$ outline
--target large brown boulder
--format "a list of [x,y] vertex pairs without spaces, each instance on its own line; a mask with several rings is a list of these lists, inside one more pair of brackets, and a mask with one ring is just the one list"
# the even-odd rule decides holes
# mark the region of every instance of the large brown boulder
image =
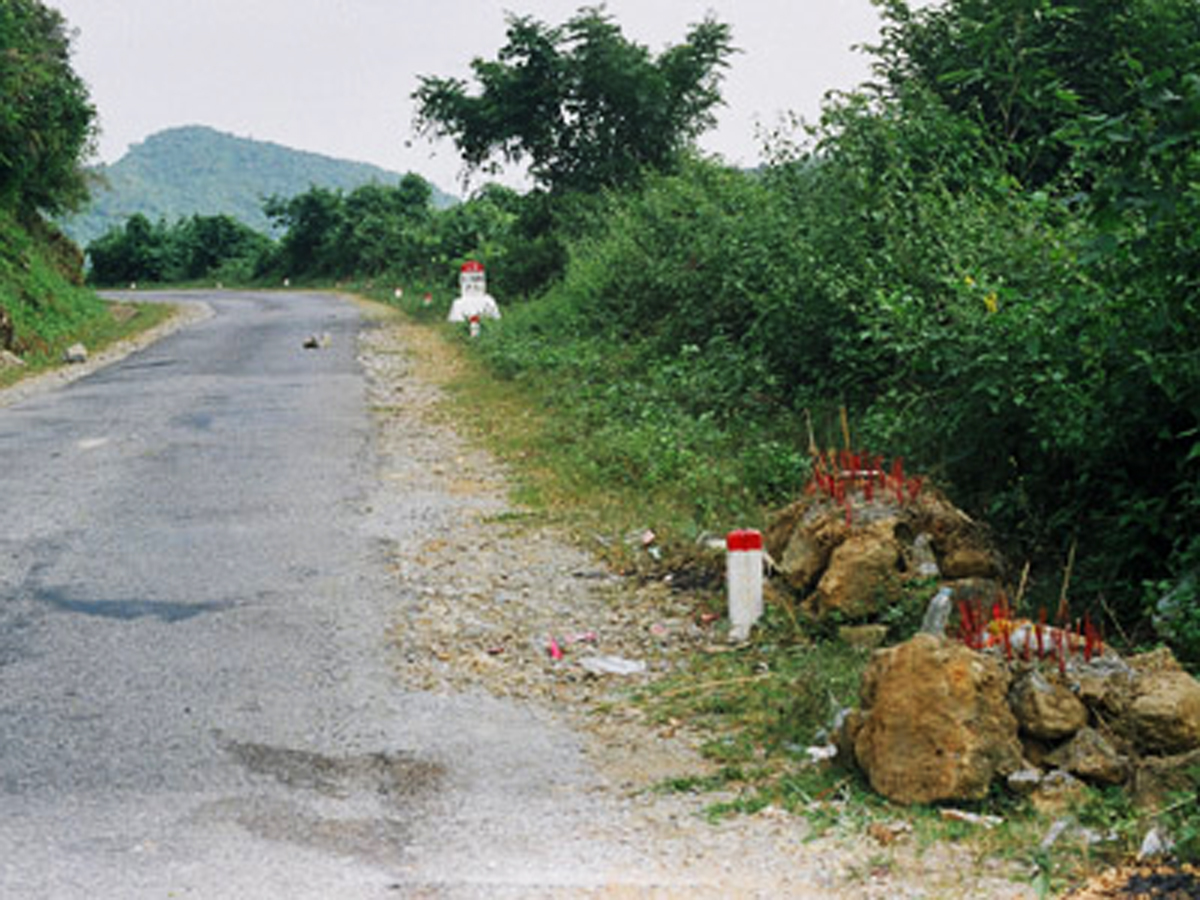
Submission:
[[911,803],[984,798],[994,777],[1011,773],[1022,766],[1017,722],[1006,702],[1010,676],[1002,661],[930,635],[919,635],[908,642],[875,654],[863,678],[861,711],[852,718],[854,757],[876,791],[896,802]]
[[775,554],[779,571],[790,587],[803,595],[810,589],[827,566],[834,548],[845,540],[848,530],[843,519],[823,517],[802,528],[796,528],[791,532],[781,550]]
[[1065,771],[1087,782],[1112,785],[1123,783],[1129,775],[1129,762],[1096,730],[1085,727],[1076,732],[1071,739],[1046,756],[1045,764]]
[[940,571],[943,578],[950,580],[973,578],[994,578],[1000,573],[999,562],[994,554],[985,548],[969,546],[956,546],[944,554],[940,562]]
[[982,528],[954,506],[939,492],[927,486],[916,498],[907,493],[900,499],[891,490],[875,491],[869,501],[864,487],[856,484],[846,501],[837,503],[821,495],[808,495],[773,515],[765,531],[766,548],[776,566],[781,582],[799,597],[807,613],[819,619],[835,618],[857,620],[878,619],[901,594],[900,586],[905,579],[937,577],[950,580],[994,578],[1003,570],[1001,560],[991,547]]

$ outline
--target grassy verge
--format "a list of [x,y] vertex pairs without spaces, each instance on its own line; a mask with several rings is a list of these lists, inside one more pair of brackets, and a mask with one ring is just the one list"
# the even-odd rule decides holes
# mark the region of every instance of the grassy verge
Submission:
[[[712,819],[779,808],[808,819],[815,835],[833,831],[878,839],[880,866],[887,868],[893,839],[923,849],[951,844],[970,866],[998,859],[1047,897],[1079,882],[1102,866],[1128,858],[1152,823],[1118,792],[1090,790],[1083,805],[1059,814],[1041,814],[1026,801],[999,791],[981,803],[956,805],[967,812],[999,819],[993,828],[944,818],[938,807],[897,807],[873,793],[857,771],[811,761],[809,748],[827,743],[837,711],[854,703],[869,653],[840,641],[835,632],[805,623],[783,597],[769,597],[766,619],[748,645],[707,648],[632,698],[661,730],[686,729],[702,738],[702,753],[711,764],[704,772],[672,778],[656,789],[704,795]],[[531,508],[531,521],[550,521],[572,533],[592,549],[602,548],[613,566],[659,579],[667,575],[696,595],[699,607],[720,615],[724,602],[721,576],[706,566],[694,540],[696,501],[671,485],[607,478],[600,469],[578,465],[594,431],[559,383],[499,377],[483,356],[474,353],[462,331],[441,324],[446,302],[406,304],[403,324],[419,375],[440,385],[447,393],[448,413],[509,466],[518,486],[518,500]],[[915,614],[893,624],[893,638],[909,637],[928,597],[928,585],[912,584],[913,603],[896,605]],[[664,539],[664,554],[655,563],[638,543],[627,538],[649,528]],[[1061,818],[1071,823],[1051,845],[1044,842]],[[374,299],[393,303],[394,298],[379,291]]]
[[151,327],[173,314],[171,308],[140,304],[107,304],[82,284],[82,253],[56,229],[36,217],[18,217],[0,208],[0,322],[4,322],[4,346],[12,350],[25,364],[20,366],[0,366],[0,388],[59,365],[65,348],[75,343],[83,343],[93,353],[118,340]]
[[[588,445],[595,435],[592,426],[580,417],[580,408],[553,383],[531,384],[528,380],[498,377],[486,362],[468,351],[466,331],[442,325],[449,299],[439,297],[427,308],[417,299],[405,299],[402,308],[411,324],[408,337],[416,352],[416,365],[447,392],[449,406],[456,422],[462,423],[508,465],[516,483],[516,499],[600,550],[616,568],[629,569],[645,563],[644,553],[625,538],[652,529],[677,563],[683,564],[698,534],[691,496],[671,482],[649,484],[635,477],[613,479],[594,466],[587,465]],[[383,290],[362,292],[376,301],[395,304],[395,297]],[[740,521],[755,525],[762,512],[753,512]]]
[[148,330],[170,318],[175,310],[169,305],[157,303],[106,303],[107,311],[87,319],[72,331],[59,334],[25,357],[25,367],[0,369],[0,387],[10,386],[25,378],[42,373],[62,365],[62,354],[66,347],[77,342],[82,344],[93,354],[102,351],[110,345]]

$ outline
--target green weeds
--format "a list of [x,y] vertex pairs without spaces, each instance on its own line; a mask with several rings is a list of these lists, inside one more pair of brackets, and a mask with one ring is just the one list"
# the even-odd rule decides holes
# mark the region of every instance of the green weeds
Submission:
[[10,384],[26,376],[57,365],[66,346],[80,341],[92,351],[149,327],[171,314],[169,306],[142,304],[105,304],[94,292],[75,283],[81,261],[78,251],[51,227],[38,220],[21,221],[0,211],[0,307],[12,321],[11,349],[23,359],[26,366],[0,369],[0,385]]
[[25,357],[25,367],[0,370],[0,386],[10,385],[24,378],[60,366],[62,352],[69,345],[78,341],[95,353],[116,342],[150,329],[172,316],[175,310],[169,305],[157,303],[123,303],[102,306],[100,314],[88,319],[70,330],[65,329],[49,332],[50,338],[38,344],[38,349]]

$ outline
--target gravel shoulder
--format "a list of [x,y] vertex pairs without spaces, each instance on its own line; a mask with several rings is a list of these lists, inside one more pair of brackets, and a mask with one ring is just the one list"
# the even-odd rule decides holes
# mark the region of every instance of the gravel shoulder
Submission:
[[[428,527],[419,539],[393,547],[391,565],[399,592],[414,599],[399,609],[391,637],[397,671],[406,687],[437,693],[481,692],[534,707],[566,724],[582,736],[588,759],[615,802],[629,809],[623,836],[654,862],[653,884],[691,885],[686,892],[652,896],[793,897],[1033,897],[1033,891],[1006,878],[999,864],[966,862],[951,847],[917,848],[911,840],[884,847],[852,828],[811,841],[806,821],[776,809],[711,825],[702,816],[703,808],[722,796],[654,793],[650,788],[665,778],[705,773],[710,766],[698,753],[699,738],[682,727],[655,727],[627,697],[630,691],[680,664],[687,655],[715,642],[712,633],[698,622],[689,598],[662,585],[644,585],[610,574],[590,553],[509,500],[510,479],[502,464],[475,444],[450,417],[443,388],[455,375],[455,355],[434,332],[385,313],[376,313],[380,321],[360,338],[360,358],[368,377],[369,401],[377,421],[385,490],[402,492],[409,502],[430,498]],[[644,673],[596,676],[585,669],[585,659],[610,656],[645,664]],[[548,647],[552,637],[562,655],[555,659]]]

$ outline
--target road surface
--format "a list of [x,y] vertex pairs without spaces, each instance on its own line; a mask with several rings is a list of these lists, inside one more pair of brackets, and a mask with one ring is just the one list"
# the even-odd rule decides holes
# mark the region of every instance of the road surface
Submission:
[[[637,877],[630,850],[611,838],[614,813],[599,796],[574,735],[529,710],[482,696],[434,696],[404,690],[389,660],[386,633],[403,601],[385,568],[386,544],[421,526],[431,511],[377,496],[377,462],[355,335],[366,325],[357,306],[330,295],[215,293],[201,296],[214,316],[73,384],[0,410],[0,898],[287,898],[571,896]],[[329,334],[327,347],[303,349],[310,334]]]

